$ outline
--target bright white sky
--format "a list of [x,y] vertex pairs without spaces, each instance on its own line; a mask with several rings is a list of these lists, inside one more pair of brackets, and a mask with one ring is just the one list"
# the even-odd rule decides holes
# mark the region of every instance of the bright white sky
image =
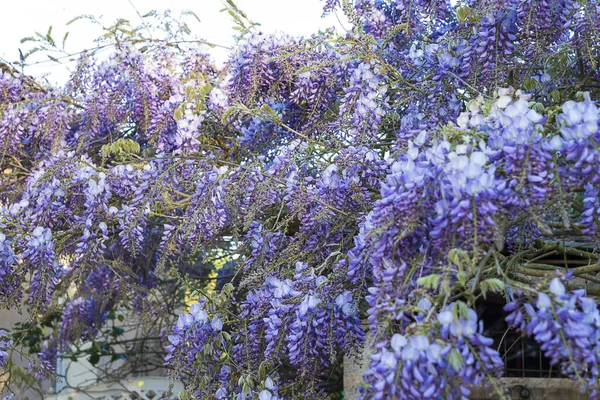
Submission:
[[[219,12],[223,7],[222,0],[15,0],[0,0],[2,7],[0,14],[0,59],[14,61],[19,59],[19,48],[24,52],[33,45],[29,43],[20,44],[20,38],[31,36],[37,31],[45,35],[49,26],[53,26],[52,37],[60,43],[66,31],[70,32],[66,44],[66,51],[75,52],[91,47],[94,39],[100,35],[100,31],[87,21],[81,20],[66,27],[66,22],[79,15],[86,14],[101,16],[104,23],[108,25],[119,18],[129,19],[135,27],[142,22],[135,9],[142,15],[151,10],[163,11],[170,8],[173,16],[179,16],[182,10],[192,10],[200,17],[201,23],[188,18],[191,29],[201,37],[215,43],[226,45],[232,45],[233,25],[228,14]],[[334,14],[321,19],[323,2],[319,0],[234,0],[237,4],[253,21],[261,23],[263,32],[281,31],[293,35],[308,35],[322,29],[334,26],[339,30],[344,30]],[[36,76],[51,74],[48,78],[51,82],[63,82],[68,75],[66,68],[50,61],[29,67],[26,72]],[[221,52],[215,56],[222,60],[225,55]]]

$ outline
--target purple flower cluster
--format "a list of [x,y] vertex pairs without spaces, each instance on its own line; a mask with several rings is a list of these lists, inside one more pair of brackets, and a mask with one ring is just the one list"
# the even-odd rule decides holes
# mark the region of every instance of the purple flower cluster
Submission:
[[528,0],[518,4],[517,11],[520,22],[522,26],[522,34],[527,37],[536,37],[536,40],[551,45],[556,42],[561,43],[568,39],[567,33],[569,28],[572,24],[572,14],[574,10],[575,2],[571,0],[548,1],[544,0],[539,2]]
[[[240,363],[255,361],[254,357],[280,358],[286,355],[292,365],[303,368],[311,362],[318,362],[325,367],[331,363],[332,349],[330,340],[332,333],[337,338],[334,348],[349,352],[365,339],[357,315],[356,304],[351,292],[335,293],[335,287],[323,276],[318,276],[304,264],[297,263],[294,280],[270,277],[263,289],[250,294],[242,305],[242,316],[250,321],[237,339],[236,354]],[[310,374],[318,371],[303,370],[302,373]],[[324,331],[322,327],[329,327]]]
[[[221,381],[225,379],[225,372],[219,368],[219,361],[226,353],[226,335],[223,331],[223,321],[219,314],[209,315],[202,300],[190,307],[190,314],[180,315],[176,324],[168,338],[169,344],[166,348],[168,353],[165,359],[165,364],[171,367],[175,378],[190,376],[190,389],[199,397],[203,397],[221,390]],[[219,380],[207,383],[205,376],[219,375]]]
[[565,183],[571,185],[579,185],[581,180],[597,185],[599,181],[595,172],[600,162],[595,145],[600,139],[600,131],[599,126],[600,118],[596,102],[590,99],[589,94],[585,94],[582,101],[567,101],[562,108],[562,113],[558,115],[557,119],[560,125],[560,134],[553,137],[551,142],[554,148],[560,151],[565,159],[570,165],[560,166],[565,169],[564,173],[568,179]]
[[273,260],[279,250],[286,244],[285,235],[280,232],[265,232],[264,226],[257,221],[251,223],[246,236],[246,242],[249,243],[252,252],[244,263],[244,270],[250,270],[257,265],[263,265]]
[[518,14],[516,8],[517,1],[500,1],[495,6],[486,16],[482,18],[478,31],[470,40],[472,57],[478,60],[482,67],[483,78],[487,77],[496,78],[499,70],[507,68],[515,47],[514,42],[517,38],[518,28]]
[[13,269],[18,260],[18,258],[4,234],[0,233],[0,281],[4,283],[0,288],[0,305],[5,306],[18,303],[22,295],[21,278],[15,273]]
[[0,330],[0,368],[2,368],[7,364],[8,360],[9,354],[6,350],[10,350],[13,342],[12,340],[8,338],[8,333],[4,330]]
[[584,101],[579,102],[571,101],[567,101],[562,108],[562,112],[558,117],[558,121],[562,124],[561,135],[564,141],[568,144],[582,141],[597,133],[599,120],[598,111],[595,101],[590,100],[589,93],[584,96]]
[[[42,348],[40,353],[38,353],[39,363],[34,375],[35,379],[45,379],[51,377],[56,371],[56,365],[58,353],[58,347],[55,340],[51,339],[52,340],[45,340],[42,344]],[[30,373],[32,373],[34,366],[30,363]]]
[[102,311],[101,307],[94,298],[90,297],[84,298],[80,297],[68,302],[62,314],[62,321],[59,333],[59,341],[62,346],[67,346],[72,343],[81,338],[92,338],[101,327],[106,317],[106,313]]
[[387,112],[387,99],[386,95],[388,87],[386,83],[385,76],[380,73],[380,66],[364,62],[353,69],[352,74],[349,79],[349,85],[344,91],[344,96],[341,101],[342,105],[342,113],[352,116],[351,123],[351,127],[352,131],[351,140],[364,140],[365,136],[369,138],[374,136],[382,120],[382,116]]
[[258,400],[285,400],[286,398],[279,395],[278,390],[278,386],[269,376],[264,382],[264,389],[258,393]]
[[49,228],[44,228],[37,226],[33,231],[27,242],[26,249],[23,253],[23,258],[28,264],[36,266],[30,283],[29,304],[34,309],[46,310],[50,304],[55,287],[59,280],[62,272],[61,266],[55,258],[54,249],[54,244],[52,240],[52,233]]
[[388,398],[423,399],[434,399],[444,396],[452,398],[468,398],[471,392],[469,386],[478,386],[483,384],[488,376],[496,376],[503,367],[503,363],[497,351],[492,348],[493,340],[482,335],[482,325],[478,324],[476,311],[468,309],[465,315],[461,315],[456,304],[450,304],[437,314],[436,318],[429,324],[422,321],[413,329],[420,334],[405,335],[398,333],[393,334],[389,341],[380,343],[376,346],[378,351],[372,356],[370,366],[365,375],[365,381],[369,384],[365,398],[381,399]]
[[60,90],[49,90],[45,96],[43,92],[28,89],[32,83],[29,77],[15,77],[8,73],[1,72],[0,77],[0,101],[3,107],[0,113],[0,145],[4,150],[4,156],[19,156],[23,155],[34,156],[39,150],[48,151],[59,142],[66,133],[70,118],[72,114],[66,105],[60,98]]
[[598,225],[600,222],[600,205],[599,190],[590,184],[585,184],[585,192],[583,200],[583,204],[582,219],[581,224],[585,227],[582,232],[593,237],[597,237],[598,229]]
[[594,71],[595,66],[597,66],[597,58],[600,51],[599,41],[600,37],[599,31],[600,25],[600,3],[596,0],[592,0],[588,2],[579,2],[573,5],[575,16],[565,23],[568,24],[573,23],[572,31],[578,33],[572,39],[576,48],[580,51],[585,50],[581,55],[581,61],[585,69],[590,68],[590,73],[597,79],[599,75],[597,69]]
[[585,290],[576,290],[568,292],[559,278],[554,278],[550,283],[548,292],[538,292],[534,302],[530,302],[526,296],[517,296],[503,308],[509,313],[505,320],[515,328],[532,337],[539,343],[544,355],[550,359],[551,364],[559,366],[561,373],[579,382],[584,390],[588,390],[591,397],[596,397],[599,393],[597,392],[600,357],[600,314],[595,300],[585,296]]

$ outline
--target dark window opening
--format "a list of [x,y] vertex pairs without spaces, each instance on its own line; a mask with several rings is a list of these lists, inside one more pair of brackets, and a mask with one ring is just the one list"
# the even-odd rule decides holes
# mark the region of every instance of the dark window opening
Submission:
[[504,372],[503,377],[553,378],[563,377],[558,367],[550,365],[550,360],[543,353],[535,340],[509,327],[505,320],[506,314],[503,309],[504,303],[503,298],[492,298],[488,296],[487,301],[480,303],[477,307],[479,318],[483,320],[484,330],[484,335],[494,340],[494,348],[498,350],[504,362]]

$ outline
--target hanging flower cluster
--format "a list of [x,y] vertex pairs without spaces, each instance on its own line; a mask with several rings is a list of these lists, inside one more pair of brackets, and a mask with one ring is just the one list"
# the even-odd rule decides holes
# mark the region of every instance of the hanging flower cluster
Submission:
[[1,330],[0,333],[0,367],[3,367],[8,361],[9,353],[6,351],[11,348],[13,341],[9,339],[7,339],[7,333],[5,330]]
[[591,397],[597,396],[597,391],[600,333],[600,315],[595,300],[585,296],[585,291],[581,290],[567,292],[564,285],[558,278],[554,278],[549,285],[549,293],[544,291],[537,293],[537,298],[534,303],[522,296],[517,296],[504,307],[509,313],[505,320],[524,333],[531,336],[540,344],[540,348],[551,361],[552,365],[558,365],[564,375],[580,381],[589,392]]
[[[371,365],[365,376],[365,381],[373,386],[373,394],[368,397],[377,399],[392,398],[423,399],[435,399],[445,395],[454,398],[468,397],[471,393],[470,387],[482,385],[489,376],[496,376],[503,366],[503,362],[496,350],[492,348],[493,340],[482,335],[482,325],[478,323],[476,311],[466,308],[466,315],[461,315],[461,309],[458,304],[450,304],[428,321],[427,317],[432,305],[429,300],[418,302],[421,308],[413,331],[418,333],[408,336],[397,333],[392,336],[387,346],[380,343],[377,347],[379,351],[372,356]],[[452,382],[461,382],[454,386]]]

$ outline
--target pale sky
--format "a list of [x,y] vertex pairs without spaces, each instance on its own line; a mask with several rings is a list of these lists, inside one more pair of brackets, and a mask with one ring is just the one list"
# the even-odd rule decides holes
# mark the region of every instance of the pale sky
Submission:
[[[82,20],[66,26],[66,22],[79,15],[86,14],[100,16],[107,25],[119,18],[129,19],[134,26],[142,22],[135,9],[143,15],[150,10],[171,10],[174,17],[180,14],[182,10],[192,10],[200,17],[200,23],[192,19],[188,19],[189,24],[195,34],[209,41],[219,44],[232,45],[233,25],[228,14],[219,12],[223,7],[222,0],[16,0],[0,0],[2,7],[0,14],[0,58],[7,61],[14,61],[19,59],[19,47],[25,53],[32,45],[28,43],[20,44],[21,38],[34,35],[36,31],[46,35],[49,25],[53,26],[52,35],[56,42],[61,42],[65,32],[69,30],[69,36],[66,42],[66,50],[70,52],[79,51],[93,46],[93,39],[99,36],[100,31],[87,21]],[[341,31],[344,29],[334,14],[321,19],[323,2],[319,0],[235,0],[239,8],[248,14],[249,18],[262,24],[261,30],[268,33],[280,31],[293,35],[307,35],[332,26]],[[64,81],[68,73],[65,66],[57,65],[44,56],[36,59],[44,62],[27,68],[26,73],[38,76],[49,73],[50,82]],[[222,59],[225,55],[221,52],[215,56]]]

